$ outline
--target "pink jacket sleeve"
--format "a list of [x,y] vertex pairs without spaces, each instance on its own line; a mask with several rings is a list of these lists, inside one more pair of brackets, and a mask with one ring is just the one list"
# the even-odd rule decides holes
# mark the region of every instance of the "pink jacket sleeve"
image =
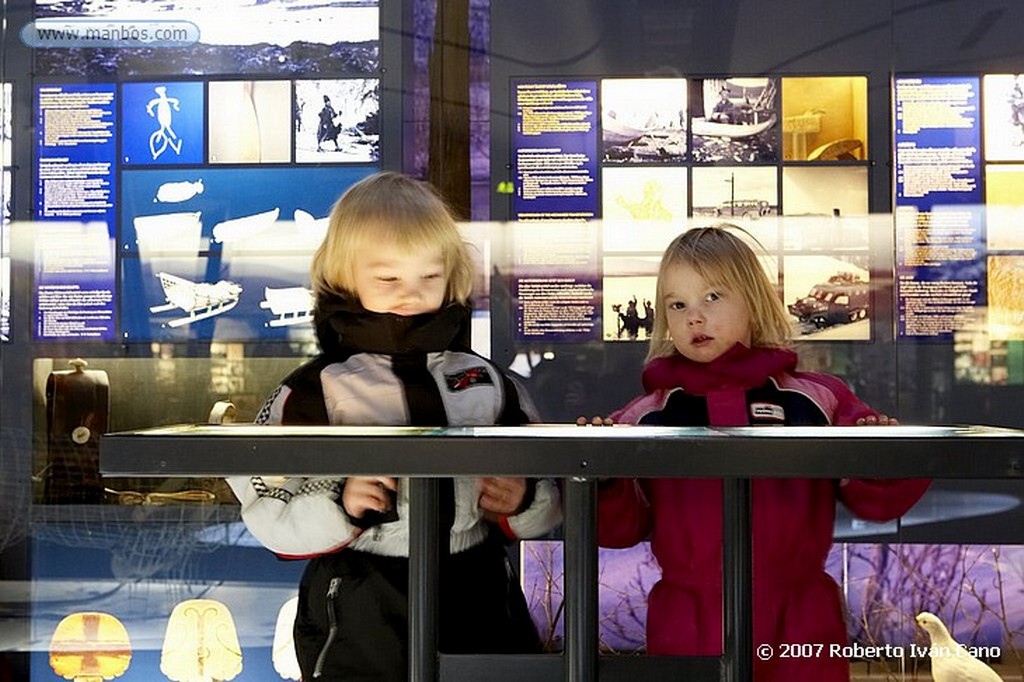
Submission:
[[[839,482],[838,495],[840,500],[855,516],[870,521],[887,521],[900,517],[916,504],[929,487],[931,479],[845,479]],[[818,379],[828,386],[836,396],[838,402],[832,424],[839,426],[856,425],[857,418],[880,415],[864,403],[840,379],[827,375],[819,375]]]
[[[648,538],[653,522],[648,495],[644,488],[644,483],[634,478],[621,478],[602,481],[599,485],[598,496],[598,542],[600,546],[612,548],[624,548],[633,546]],[[648,395],[641,395],[610,415],[616,423],[635,424],[642,414],[649,410],[652,396]]]
[[887,521],[900,517],[916,504],[929,487],[931,479],[852,479],[840,481],[838,491],[839,498],[857,517],[871,521]]

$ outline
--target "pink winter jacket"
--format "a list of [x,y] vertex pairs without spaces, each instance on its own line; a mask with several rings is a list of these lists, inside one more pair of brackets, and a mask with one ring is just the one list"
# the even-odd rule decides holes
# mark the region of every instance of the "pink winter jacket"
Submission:
[[[831,544],[837,498],[860,518],[875,521],[891,520],[902,515],[919,500],[929,485],[929,480],[853,480],[763,479],[752,483],[753,644],[770,644],[775,654],[769,660],[754,659],[757,682],[849,680],[848,662],[843,656],[829,656],[829,644],[848,644],[838,585],[823,570]],[[722,492],[720,479],[618,479],[602,484],[599,494],[599,543],[605,547],[629,547],[648,538],[664,574],[648,596],[647,649],[651,655],[718,656],[722,651]],[[617,423],[683,426],[794,425],[853,425],[859,417],[877,414],[858,399],[842,381],[829,375],[795,372],[796,354],[784,349],[748,349],[739,345],[711,363],[695,363],[677,355],[650,361],[642,374],[646,393],[612,416]],[[781,644],[822,644],[819,655],[806,658],[781,658]]]

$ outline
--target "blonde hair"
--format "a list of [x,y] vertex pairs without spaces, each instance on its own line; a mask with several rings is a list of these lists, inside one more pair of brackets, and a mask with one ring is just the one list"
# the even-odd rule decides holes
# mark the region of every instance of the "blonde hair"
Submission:
[[400,173],[386,171],[376,173],[352,185],[335,203],[330,212],[327,234],[313,257],[311,268],[312,285],[317,295],[332,294],[355,299],[355,263],[360,254],[384,241],[406,251],[440,247],[447,279],[445,302],[467,303],[472,291],[474,270],[471,258],[450,211],[430,185]]
[[756,347],[788,347],[791,342],[791,321],[774,284],[770,281],[755,252],[748,244],[729,230],[736,230],[744,233],[757,244],[756,239],[737,226],[724,223],[713,226],[690,229],[674,239],[663,254],[659,268],[656,288],[655,317],[647,359],[677,354],[670,333],[664,303],[664,284],[668,270],[683,265],[691,266],[707,282],[727,289],[742,298],[749,312],[751,327],[751,346]]

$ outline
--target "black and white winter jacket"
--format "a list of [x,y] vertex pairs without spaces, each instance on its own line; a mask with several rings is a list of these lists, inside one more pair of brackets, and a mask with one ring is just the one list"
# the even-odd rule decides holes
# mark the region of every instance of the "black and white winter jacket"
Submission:
[[[406,317],[368,312],[356,303],[336,297],[320,297],[314,322],[322,353],[290,374],[267,400],[254,421],[265,424],[474,426],[498,424],[513,425],[536,421],[534,407],[523,389],[488,360],[468,349],[469,308],[453,304],[436,313]],[[241,504],[241,516],[250,532],[269,550],[286,557],[310,557],[349,548],[386,556],[408,556],[408,480],[399,479],[397,504],[398,520],[361,530],[340,506],[344,478],[270,477],[229,477],[228,482]],[[532,480],[523,511],[500,521],[503,531],[516,538],[539,537],[561,523],[560,493],[553,480]],[[476,479],[454,479],[454,518],[450,538],[450,551],[455,554],[482,543],[489,531],[478,504]]]

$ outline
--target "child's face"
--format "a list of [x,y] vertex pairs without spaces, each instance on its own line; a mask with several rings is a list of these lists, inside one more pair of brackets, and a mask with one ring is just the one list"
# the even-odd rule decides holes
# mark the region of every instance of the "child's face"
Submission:
[[391,244],[383,243],[364,248],[357,258],[355,268],[356,293],[362,306],[372,312],[409,316],[437,311],[443,305],[448,282],[441,248],[411,251],[401,250]]
[[709,362],[717,358],[739,342],[749,347],[751,343],[751,321],[747,305],[739,294],[720,286],[711,286],[692,266],[681,264],[666,270],[664,285],[665,298],[663,302],[667,317],[669,331],[675,347],[684,357],[697,362]]

